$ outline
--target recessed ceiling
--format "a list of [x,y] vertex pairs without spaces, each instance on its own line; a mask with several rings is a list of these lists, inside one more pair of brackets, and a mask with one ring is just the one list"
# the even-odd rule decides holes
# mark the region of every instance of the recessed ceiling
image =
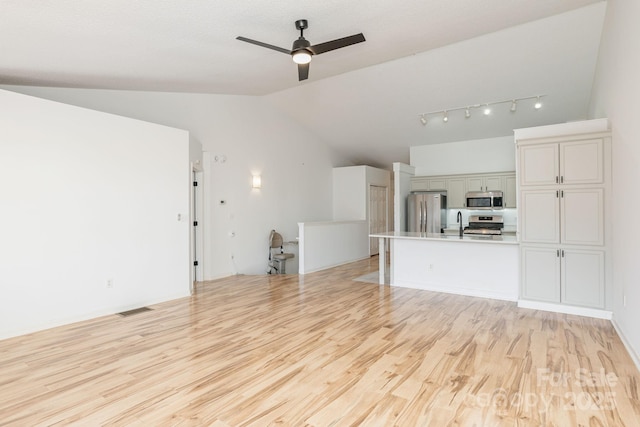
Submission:
[[[390,161],[408,161],[408,146],[474,137],[504,135],[504,128],[455,124],[453,116],[445,129],[419,126],[418,113],[467,104],[534,95],[546,91],[549,103],[565,111],[552,117],[537,116],[536,121],[573,120],[585,114],[590,93],[590,86],[593,75],[605,7],[599,7],[597,12],[579,12],[601,0],[461,0],[453,1],[431,0],[366,0],[341,1],[279,0],[274,2],[227,0],[152,0],[88,2],[84,0],[49,1],[41,0],[5,0],[0,3],[0,84],[249,95],[269,95],[267,99],[354,161],[385,165]],[[236,40],[239,35],[286,48],[299,36],[293,23],[299,18],[310,21],[304,36],[314,44],[362,32],[368,41],[312,58],[309,79],[299,83],[295,65],[287,55]],[[569,72],[581,65],[587,66],[565,90]],[[529,125],[523,113],[505,126]],[[533,30],[542,31],[531,40]]]

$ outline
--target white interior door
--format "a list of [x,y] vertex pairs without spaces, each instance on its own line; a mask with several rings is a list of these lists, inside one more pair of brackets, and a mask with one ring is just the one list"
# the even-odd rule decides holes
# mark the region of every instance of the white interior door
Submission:
[[[382,233],[387,231],[388,194],[388,190],[387,187],[377,186],[369,186],[369,227],[370,233]],[[380,251],[378,238],[370,238],[370,255],[376,255]]]

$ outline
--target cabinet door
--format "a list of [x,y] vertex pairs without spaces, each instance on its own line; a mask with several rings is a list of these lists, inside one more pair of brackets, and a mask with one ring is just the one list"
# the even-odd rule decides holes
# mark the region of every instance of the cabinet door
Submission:
[[444,178],[432,178],[428,180],[428,186],[430,191],[438,190],[445,191],[447,190],[447,180]]
[[482,177],[469,177],[467,178],[466,179],[466,185],[467,191],[484,191],[484,178]]
[[544,248],[525,246],[521,246],[521,266],[522,294],[525,299],[559,303],[561,299],[560,282],[560,257],[557,249],[553,248]]
[[593,189],[561,189],[561,241],[563,244],[586,245],[604,245],[604,196],[603,189],[599,188]]
[[410,183],[410,190],[413,191],[425,191],[429,189],[429,180],[426,178],[418,178],[416,179],[412,179]]
[[505,208],[515,208],[517,205],[516,179],[514,174],[513,176],[509,176],[505,177],[504,202]]
[[447,186],[447,208],[454,208],[459,209],[465,207],[466,201],[465,195],[466,189],[465,185],[467,181],[463,178],[452,178],[448,179]]
[[603,139],[582,140],[584,141],[565,142],[560,144],[560,178],[561,184],[587,184],[602,183],[604,174],[603,144]]
[[504,191],[504,177],[500,176],[497,176],[493,177],[485,177],[485,184],[484,182],[485,191]]
[[604,251],[589,251],[583,250],[563,249],[561,258],[562,284],[562,302],[570,304],[596,308],[604,308],[604,285],[605,281],[604,264]]
[[554,185],[559,174],[558,144],[546,144],[542,145],[533,145],[529,146],[525,145],[518,148],[519,153],[520,183],[521,186],[540,185]]
[[519,206],[522,224],[521,237],[521,242],[558,244],[560,237],[560,226],[559,213],[560,209],[559,194],[557,190],[550,189],[548,190],[527,190],[521,191],[521,205]]

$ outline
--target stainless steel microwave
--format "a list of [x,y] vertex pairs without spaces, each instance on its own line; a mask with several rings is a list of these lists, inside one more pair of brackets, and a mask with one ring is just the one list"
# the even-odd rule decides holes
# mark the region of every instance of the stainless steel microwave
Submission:
[[476,210],[486,210],[503,209],[503,191],[490,191],[488,192],[470,192],[466,193],[466,205],[467,209]]

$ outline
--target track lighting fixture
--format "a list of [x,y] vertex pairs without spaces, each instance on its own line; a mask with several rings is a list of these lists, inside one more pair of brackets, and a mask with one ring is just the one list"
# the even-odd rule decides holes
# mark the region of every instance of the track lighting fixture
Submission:
[[534,107],[536,110],[541,108],[542,107],[542,103],[540,99],[540,96],[538,96],[534,105]]
[[464,110],[464,117],[468,120],[471,116],[471,109],[482,109],[483,115],[491,115],[493,110],[493,106],[510,103],[509,111],[513,114],[517,112],[519,102],[529,100],[536,100],[532,107],[537,110],[542,109],[542,103],[541,98],[547,95],[538,95],[536,96],[532,96],[519,98],[515,98],[499,101],[479,104],[469,105],[462,107],[449,108],[447,109],[419,114],[420,121],[424,127],[428,124],[429,116],[442,115],[442,121],[446,124],[449,120],[450,113]]

